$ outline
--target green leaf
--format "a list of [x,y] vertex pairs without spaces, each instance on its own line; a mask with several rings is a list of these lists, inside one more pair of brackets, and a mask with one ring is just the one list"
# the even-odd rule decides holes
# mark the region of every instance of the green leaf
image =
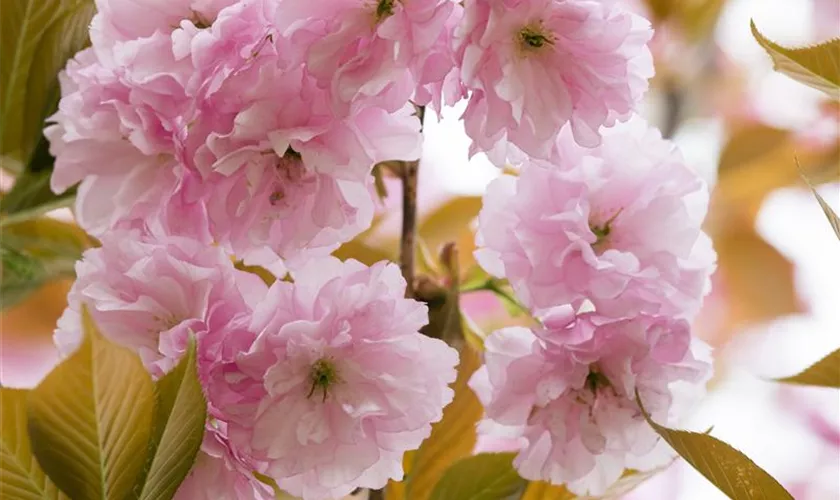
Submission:
[[82,314],[84,338],[78,350],[54,369],[30,394],[28,412],[28,427],[34,453],[44,470],[59,487],[74,499],[98,499],[121,500],[133,497],[133,488],[145,465],[155,409],[154,386],[139,357],[131,351],[110,342],[101,335],[85,309]]
[[770,56],[773,61],[775,70],[785,74],[795,80],[824,92],[834,99],[840,99],[840,38],[836,38],[817,45],[798,48],[789,48],[783,47],[767,38],[759,32],[754,22],[751,20],[751,30],[754,37]]
[[5,245],[3,241],[0,241],[0,258],[2,262],[2,275],[0,281],[0,309],[5,309],[13,306],[21,302],[30,294],[36,291],[46,280],[47,273],[44,267],[38,260]]
[[50,182],[51,171],[47,170],[34,172],[27,170],[17,177],[12,188],[0,201],[0,227],[6,226],[35,218],[53,210],[70,206],[75,199],[75,187],[68,190],[60,195],[56,195],[51,191]]
[[77,226],[54,219],[43,217],[20,222],[3,227],[0,242],[0,258],[2,258],[2,280],[0,280],[0,309],[11,307],[25,298],[50,280],[73,276],[75,263],[92,243],[89,237]]
[[164,500],[171,499],[191,469],[202,442],[207,414],[207,405],[198,376],[196,365],[196,346],[195,339],[191,337],[188,350],[175,368],[159,380],[155,385],[157,397],[156,412],[149,449],[149,468],[142,486],[140,500]]
[[28,391],[0,387],[0,498],[22,500],[55,500],[67,498],[44,473],[33,456],[27,434],[26,419],[26,404]]
[[3,166],[17,165],[27,165],[41,135],[44,120],[55,108],[59,95],[57,75],[69,58],[87,44],[89,23],[95,11],[93,0],[3,0],[3,12],[0,18],[0,30],[4,57],[0,58],[0,155],[4,156]]
[[648,423],[680,456],[724,493],[734,500],[793,500],[792,496],[776,480],[744,454],[727,444],[707,434],[680,430],[670,429],[653,422],[643,406],[637,392],[636,398],[643,415]]
[[526,481],[519,476],[512,464],[515,453],[489,453],[472,456],[458,461],[448,469],[437,484],[431,496],[431,500],[499,500],[511,497],[516,494],[524,488]]
[[793,384],[825,387],[834,388],[840,388],[840,348],[829,354],[800,373],[793,376],[777,379],[778,382]]

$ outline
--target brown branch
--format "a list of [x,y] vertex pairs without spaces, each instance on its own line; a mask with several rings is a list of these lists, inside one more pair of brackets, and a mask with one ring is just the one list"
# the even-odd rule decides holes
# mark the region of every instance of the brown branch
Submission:
[[[419,164],[420,159],[412,161],[402,162],[400,173],[403,188],[402,203],[402,227],[400,245],[400,267],[407,284],[406,291],[406,297],[412,298],[414,294],[414,268],[417,215],[417,188]],[[421,123],[421,132],[424,118],[424,107],[420,106],[417,110],[417,115]]]

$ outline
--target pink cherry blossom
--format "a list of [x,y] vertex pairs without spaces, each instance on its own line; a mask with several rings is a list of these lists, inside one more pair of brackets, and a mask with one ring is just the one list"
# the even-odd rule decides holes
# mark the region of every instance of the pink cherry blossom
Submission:
[[548,159],[553,152],[554,140],[563,126],[569,122],[575,141],[590,148],[599,144],[599,128],[629,114],[647,89],[647,81],[653,74],[652,58],[646,44],[653,34],[646,20],[625,10],[621,3],[613,0],[466,0],[465,17],[458,38],[462,81],[473,92],[463,117],[467,133],[473,141],[471,152],[486,151],[498,165],[520,151],[534,158]]
[[[48,120],[52,122],[45,130],[45,135],[50,141],[50,151],[56,158],[51,184],[53,191],[60,193],[82,180],[78,201],[78,217],[81,225],[92,234],[99,236],[129,213],[136,204],[148,201],[156,202],[164,196],[173,174],[178,168],[175,158],[174,132],[178,126],[177,111],[186,107],[183,90],[164,98],[145,88],[134,88],[126,83],[121,74],[128,70],[104,67],[98,60],[93,48],[78,53],[60,76],[62,96],[57,113]],[[102,196],[101,192],[108,192],[109,196]]]
[[535,160],[524,164],[518,177],[503,176],[489,185],[479,219],[477,260],[491,273],[507,278],[524,304],[539,310],[565,304],[581,306],[589,300],[600,314],[618,317],[644,312],[688,316],[697,311],[709,285],[709,276],[714,267],[715,257],[709,238],[700,230],[709,197],[705,183],[687,166],[676,148],[638,118],[605,130],[602,146],[590,150],[577,146],[566,128],[559,137],[560,160],[555,164]]
[[390,479],[402,479],[402,453],[418,447],[453,396],[448,384],[454,381],[457,352],[439,340],[424,336],[417,331],[427,322],[426,306],[404,297],[405,283],[396,264],[379,263],[369,268],[357,262],[329,258],[313,261],[294,273],[294,283],[277,280],[264,300],[256,307],[250,329],[258,335],[251,348],[230,363],[219,363],[210,369],[207,384],[208,397],[218,420],[227,422],[231,444],[254,459],[267,464],[262,472],[274,478],[283,489],[305,499],[338,498],[358,487],[381,488]]
[[278,24],[284,36],[290,37],[294,44],[305,47],[307,67],[325,88],[330,89],[335,109],[342,110],[359,100],[369,101],[389,111],[399,110],[411,98],[417,86],[442,81],[454,64],[454,60],[445,53],[452,48],[440,45],[451,36],[453,13],[462,9],[454,0],[420,0],[408,2],[389,0],[377,0],[373,2],[360,2],[356,0],[332,0],[321,2],[313,2],[306,0],[283,0],[279,9]]
[[63,75],[63,95],[58,112],[45,132],[57,161],[51,185],[57,193],[81,181],[77,206],[78,221],[88,231],[98,237],[115,228],[165,232],[219,245],[240,257],[270,253],[280,261],[303,261],[311,255],[327,254],[369,226],[373,210],[369,173],[374,164],[388,160],[414,160],[420,155],[420,124],[409,105],[390,113],[377,107],[355,105],[340,116],[334,113],[329,94],[302,64],[302,49],[281,35],[275,22],[279,1],[251,0],[240,2],[177,2],[170,6],[149,5],[161,25],[129,27],[126,16],[143,6],[111,2],[94,20],[93,48],[80,54]]
[[188,21],[198,26],[208,27],[222,9],[235,3],[240,0],[95,0],[98,14],[96,24],[101,25],[98,31],[105,36],[103,40],[111,43],[126,42],[151,37],[158,33],[169,33],[183,21]]
[[[506,328],[493,333],[485,342],[485,365],[469,381],[485,406],[487,416],[510,433],[517,430],[525,442],[513,463],[523,478],[565,485],[579,495],[601,495],[628,468],[645,470],[661,465],[670,458],[670,453],[644,419],[635,399],[636,392],[655,422],[673,425],[688,401],[686,395],[698,396],[709,372],[708,353],[704,346],[692,341],[687,321],[651,316],[638,316],[632,319],[612,320],[589,314],[578,316],[565,314],[560,318],[550,318],[545,329],[534,331],[521,327]],[[682,406],[673,400],[681,398]]]
[[373,213],[369,172],[375,163],[387,160],[417,158],[420,144],[419,123],[407,107],[391,114],[377,108],[356,106],[340,117],[333,112],[329,95],[300,63],[301,54],[295,46],[280,35],[274,20],[278,2],[243,2],[221,12],[213,26],[203,30],[183,30],[178,44],[190,53],[198,76],[197,111],[185,135],[183,159],[201,178],[187,187],[193,198],[206,207],[214,239],[230,247],[239,256],[266,246],[285,260],[302,260],[311,255],[326,254],[368,227]]
[[61,353],[67,355],[77,348],[81,339],[80,315],[82,306],[86,306],[94,321],[107,338],[135,350],[153,375],[160,376],[171,368],[183,353],[190,333],[196,335],[200,346],[206,335],[222,336],[248,320],[249,306],[259,300],[265,292],[266,286],[257,276],[235,270],[229,257],[219,247],[211,247],[189,239],[174,237],[163,238],[144,236],[138,231],[118,231],[103,237],[101,247],[88,250],[76,265],[77,278],[68,296],[68,306],[58,323],[55,339]]

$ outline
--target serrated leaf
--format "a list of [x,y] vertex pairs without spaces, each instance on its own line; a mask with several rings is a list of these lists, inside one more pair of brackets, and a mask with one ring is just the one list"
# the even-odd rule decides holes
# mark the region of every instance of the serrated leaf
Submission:
[[526,481],[519,476],[512,464],[515,453],[484,453],[459,460],[448,469],[437,484],[431,496],[431,500],[500,500],[512,497],[524,488]]
[[468,345],[461,348],[457,379],[452,386],[455,393],[453,401],[444,409],[442,420],[433,425],[431,434],[412,455],[408,464],[404,464],[407,472],[405,494],[405,499],[416,500],[424,500],[428,498],[441,477],[451,464],[462,458],[471,455],[476,443],[476,425],[483,414],[483,409],[476,396],[467,385],[468,380],[481,364],[480,354]]
[[30,394],[28,412],[28,425],[33,451],[43,469],[56,484],[72,498],[120,500],[130,498],[135,484],[145,465],[155,409],[154,386],[139,357],[128,349],[115,345],[104,338],[93,323],[87,311],[83,310],[82,317],[84,340],[78,350],[54,369]]
[[[95,11],[93,0],[3,0],[3,13],[0,17],[0,30],[4,57],[0,58],[0,154],[15,160],[21,165],[27,165],[41,135],[44,119],[54,110],[59,94],[57,74],[65,65],[66,61],[87,44],[89,23]],[[16,162],[3,160],[4,168]]]
[[22,500],[63,500],[67,498],[45,474],[38,464],[32,452],[27,434],[26,414],[27,390],[0,388],[0,498]]
[[800,373],[793,376],[777,379],[778,382],[793,384],[825,387],[834,388],[840,388],[840,349],[838,349],[818,361]]
[[188,349],[174,369],[157,381],[155,388],[157,398],[156,411],[149,448],[150,465],[142,485],[140,500],[167,500],[172,498],[192,467],[202,442],[207,414],[207,405],[198,376],[196,364],[196,346],[195,339],[191,337]]
[[637,393],[636,398],[643,415],[648,423],[682,458],[711,482],[721,491],[734,500],[794,500],[791,494],[786,491],[782,485],[744,454],[726,443],[706,434],[667,428],[652,421]]
[[840,99],[840,37],[812,46],[797,48],[786,48],[770,40],[761,34],[752,20],[750,26],[754,37],[770,56],[774,64],[774,69],[804,84],[822,91],[834,99]]

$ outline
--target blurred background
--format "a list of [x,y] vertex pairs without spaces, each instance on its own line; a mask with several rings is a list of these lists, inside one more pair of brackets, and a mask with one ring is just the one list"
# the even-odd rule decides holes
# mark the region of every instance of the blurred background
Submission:
[[[684,425],[691,430],[714,426],[712,434],[740,449],[781,482],[799,500],[840,499],[840,395],[836,390],[779,385],[767,379],[795,374],[840,346],[840,245],[813,196],[801,180],[793,157],[835,211],[840,211],[840,107],[823,94],[772,71],[770,59],[750,35],[750,18],[767,37],[784,45],[797,46],[840,36],[840,0],[626,0],[654,22],[657,31],[652,47],[658,71],[642,113],[677,142],[690,165],[708,181],[713,193],[707,227],[720,257],[712,291],[695,325],[697,334],[715,348],[716,374],[710,384],[708,397]],[[432,254],[446,241],[457,241],[462,272],[473,270],[473,223],[484,187],[501,172],[480,155],[467,160],[468,141],[458,120],[462,109],[448,109],[439,120],[427,113],[425,150],[420,171],[421,241]],[[50,338],[71,282],[56,280],[0,315],[0,385],[15,387],[33,387],[58,361]],[[388,194],[372,229],[336,253],[365,260],[395,257],[399,224],[399,183],[385,178]],[[726,498],[690,467],[679,462],[626,497],[639,500]],[[462,297],[464,312],[485,332],[514,321],[495,297],[479,291]],[[56,218],[72,218],[67,209],[52,213]],[[0,179],[5,190],[9,179]]]

